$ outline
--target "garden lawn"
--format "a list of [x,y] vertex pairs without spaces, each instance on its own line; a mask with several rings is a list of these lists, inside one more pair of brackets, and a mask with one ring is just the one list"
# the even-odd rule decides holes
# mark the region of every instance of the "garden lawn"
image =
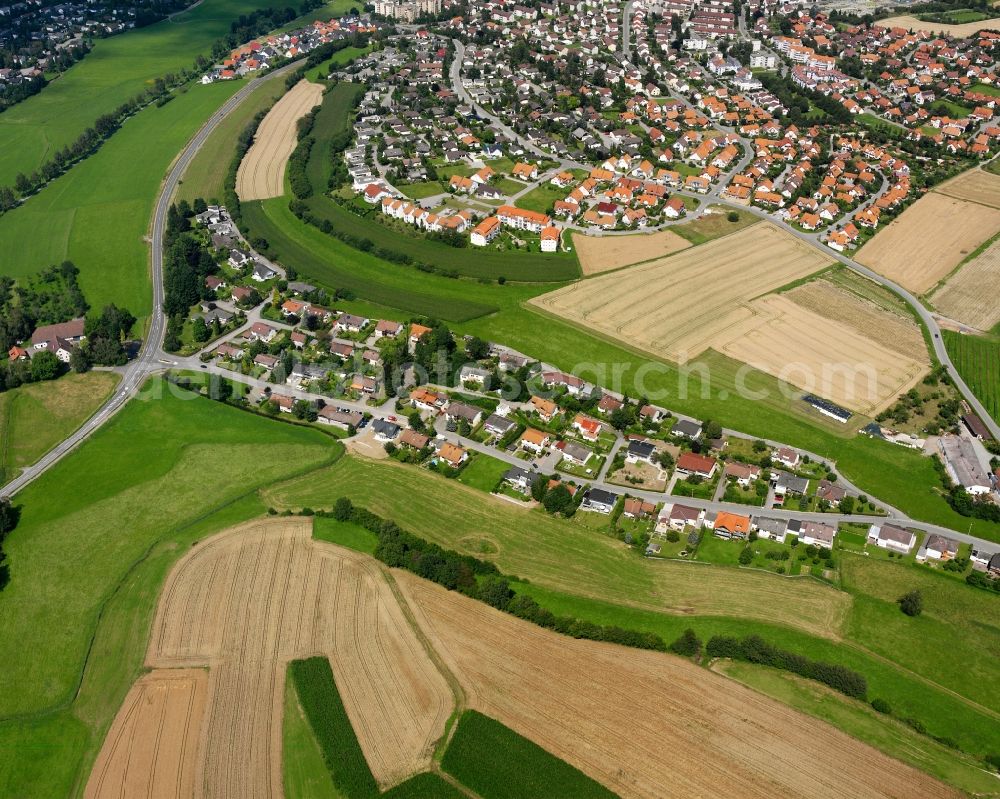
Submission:
[[149,252],[145,240],[158,190],[171,162],[204,121],[240,87],[238,81],[193,86],[162,107],[149,107],[131,119],[95,154],[47,186],[23,205],[0,217],[0,251],[6,253],[1,271],[16,278],[28,276],[51,264],[70,259],[80,268],[79,282],[92,309],[113,302],[126,307],[140,318],[151,312]]
[[24,385],[0,394],[0,486],[16,477],[21,469],[36,462],[45,452],[67,437],[89,418],[112,393],[119,380],[119,375],[109,372],[91,372],[84,374],[68,374],[56,381]]
[[[95,42],[93,50],[80,62],[58,77],[41,92],[0,114],[0,185],[12,185],[19,171],[29,175],[57,151],[72,142],[102,114],[110,113],[128,99],[147,88],[155,78],[193,66],[196,55],[208,55],[215,40],[228,33],[231,20],[260,8],[284,6],[273,0],[205,0],[170,20]],[[150,136],[145,143],[156,144],[156,136]]]
[[472,455],[469,463],[462,470],[457,478],[459,482],[486,492],[491,492],[496,488],[503,476],[510,468],[508,463],[481,453]]
[[175,194],[176,200],[184,199],[190,202],[199,197],[209,202],[218,201],[223,203],[224,191],[224,182],[231,163],[235,155],[238,136],[257,113],[270,107],[285,91],[284,79],[272,79],[261,82],[250,94],[211,134],[189,165]]
[[516,206],[521,208],[546,214],[550,213],[555,201],[565,199],[569,191],[566,189],[557,187],[544,183],[521,197],[516,202]]

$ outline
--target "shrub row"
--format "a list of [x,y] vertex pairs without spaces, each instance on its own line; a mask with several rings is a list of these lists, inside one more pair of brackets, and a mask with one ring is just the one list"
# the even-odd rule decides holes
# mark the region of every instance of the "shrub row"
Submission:
[[868,687],[864,675],[840,665],[811,660],[804,656],[775,647],[758,636],[752,635],[740,639],[728,636],[714,636],[707,642],[706,651],[709,657],[723,657],[765,665],[795,673],[803,677],[820,682],[848,696],[862,700],[866,700]]
[[445,549],[402,530],[394,521],[384,519],[364,508],[354,507],[347,497],[338,499],[332,515],[340,521],[353,521],[376,535],[379,541],[373,556],[392,567],[403,568],[429,580],[488,604],[500,610],[535,624],[575,638],[610,642],[634,648],[667,651],[666,642],[656,634],[597,624],[570,616],[558,616],[541,606],[530,596],[516,593],[510,586],[510,578],[500,573],[495,564]]

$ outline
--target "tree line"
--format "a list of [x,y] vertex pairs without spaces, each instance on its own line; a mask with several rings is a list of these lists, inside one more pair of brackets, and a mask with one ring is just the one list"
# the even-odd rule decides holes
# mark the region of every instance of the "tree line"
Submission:
[[[331,516],[340,521],[350,521],[372,532],[379,540],[373,555],[388,566],[402,568],[445,587],[486,603],[502,611],[559,633],[577,638],[610,642],[636,648],[667,652],[667,644],[657,634],[627,629],[612,625],[600,625],[570,616],[559,616],[542,607],[530,596],[517,593],[510,585],[512,578],[502,574],[493,563],[445,549],[401,529],[395,522],[383,518],[364,508],[354,506],[348,497],[340,497],[335,504]],[[306,508],[302,513],[313,513]]]
[[0,593],[9,582],[10,578],[9,566],[6,562],[6,558],[3,548],[3,544],[7,536],[18,524],[20,517],[20,507],[13,506],[7,498],[0,498]]

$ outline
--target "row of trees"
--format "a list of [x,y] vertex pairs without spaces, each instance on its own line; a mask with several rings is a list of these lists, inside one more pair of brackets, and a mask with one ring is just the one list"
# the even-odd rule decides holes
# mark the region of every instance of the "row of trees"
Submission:
[[543,608],[533,598],[512,590],[509,578],[501,574],[493,563],[444,549],[404,531],[393,521],[384,519],[363,508],[354,507],[349,498],[343,497],[336,501],[332,515],[340,521],[351,521],[364,527],[375,534],[379,541],[374,553],[375,557],[392,567],[404,568],[451,590],[455,590],[530,622],[576,638],[611,642],[636,648],[666,651],[667,647],[663,639],[654,634],[625,629],[617,626],[601,625],[568,616],[558,616]]
[[709,657],[720,657],[760,664],[792,672],[806,678],[820,682],[850,697],[862,700],[866,700],[868,687],[866,678],[861,674],[838,664],[831,664],[813,660],[806,657],[774,646],[758,636],[752,635],[742,638],[717,635],[708,640],[706,651]]
[[20,517],[20,508],[12,505],[8,499],[0,499],[0,592],[4,589],[10,580],[9,567],[6,562],[6,557],[3,548],[3,544],[6,537],[17,525]]

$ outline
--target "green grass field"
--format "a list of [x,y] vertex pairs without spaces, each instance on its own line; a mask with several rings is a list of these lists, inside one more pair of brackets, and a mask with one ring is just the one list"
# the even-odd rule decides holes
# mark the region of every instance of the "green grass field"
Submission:
[[[256,9],[283,5],[271,0],[205,0],[190,10],[151,26],[95,42],[93,50],[80,62],[58,77],[39,94],[20,103],[0,115],[0,185],[11,185],[19,171],[29,174],[60,149],[73,141],[102,114],[111,112],[125,101],[143,90],[157,77],[192,66],[196,55],[207,54],[215,40],[228,33],[231,20]],[[151,135],[145,143],[153,143],[157,137]]]
[[348,124],[353,99],[362,89],[357,84],[340,83],[325,95],[322,109],[317,115],[313,133],[316,141],[306,171],[313,188],[313,196],[306,201],[314,217],[330,222],[334,230],[369,239],[377,247],[408,254],[417,262],[429,264],[443,271],[453,270],[466,277],[495,279],[502,276],[512,281],[551,282],[572,279],[581,275],[575,254],[470,252],[468,248],[455,248],[414,231],[412,234],[393,229],[379,221],[379,213],[373,209],[367,217],[361,217],[333,201],[326,193],[329,175],[329,146],[331,139],[340,134]]
[[333,784],[321,752],[300,704],[290,670],[286,675],[283,721],[283,780],[285,796],[289,799],[346,799],[343,793],[339,792]]
[[503,476],[510,468],[508,463],[484,454],[477,453],[472,458],[469,464],[462,470],[457,479],[462,483],[489,493],[496,487]]
[[466,710],[462,715],[441,763],[443,769],[485,799],[522,799],[526,797],[546,797],[550,799],[612,799],[615,794],[578,770],[502,724],[476,711]]
[[849,698],[824,686],[789,673],[754,664],[738,662],[726,662],[715,665],[716,670],[787,705],[832,724],[889,755],[920,769],[970,794],[982,796],[998,796],[997,777],[989,775],[974,759],[964,757],[920,734],[901,722],[889,720],[866,704]]
[[489,287],[469,280],[453,280],[422,272],[413,267],[393,264],[353,248],[299,220],[290,211],[285,197],[242,204],[245,226],[253,236],[263,236],[270,243],[272,255],[283,264],[294,267],[304,279],[313,279],[328,287],[349,289],[363,299],[397,309],[397,315],[421,314],[450,321],[464,321],[500,310],[496,301],[514,302],[545,290],[545,286],[535,286],[533,290],[511,285]]
[[14,478],[21,469],[35,462],[46,452],[77,429],[110,395],[119,381],[118,374],[106,372],[90,372],[82,375],[69,374],[54,382],[30,384],[0,394],[0,486]]
[[204,86],[196,85],[164,106],[147,108],[130,120],[97,153],[53,182],[22,206],[0,217],[0,247],[6,254],[2,268],[3,273],[19,279],[68,258],[80,268],[79,282],[92,309],[112,302],[125,306],[140,318],[149,314],[151,307],[148,246],[143,239],[148,230],[157,192],[172,160],[201,125],[240,86],[235,81]]
[[378,542],[377,537],[365,528],[352,522],[342,522],[329,517],[315,517],[313,523],[313,537],[319,540],[325,541],[368,554],[373,554]]
[[537,187],[520,198],[516,202],[517,207],[542,213],[549,213],[555,201],[565,199],[569,191],[546,183]]
[[[332,467],[263,491],[264,502],[280,509],[329,506],[337,496],[348,495],[356,503],[403,524],[407,530],[443,546],[495,561],[503,571],[529,581],[517,587],[557,614],[655,632],[671,642],[689,625],[705,640],[713,634],[739,635],[758,633],[773,643],[816,659],[842,663],[868,677],[872,696],[885,698],[901,713],[921,719],[933,733],[955,739],[970,751],[982,754],[1000,746],[1000,730],[990,709],[992,699],[975,692],[997,678],[998,667],[988,661],[992,638],[968,634],[960,655],[969,655],[977,680],[968,681],[966,667],[948,652],[936,652],[941,623],[933,607],[908,630],[911,640],[898,656],[891,650],[900,624],[911,621],[894,606],[895,586],[882,589],[892,595],[892,603],[865,587],[855,569],[845,573],[853,604],[891,604],[895,616],[885,622],[885,642],[873,640],[869,631],[856,624],[863,612],[851,609],[845,624],[846,642],[818,635],[803,625],[807,606],[816,609],[812,578],[781,577],[723,566],[666,563],[641,559],[617,542],[583,524],[555,519],[537,511],[525,511],[416,468],[346,457]],[[964,593],[963,602],[975,602],[978,592],[952,580],[945,588]],[[884,561],[881,565],[902,569],[906,578],[936,577]],[[980,626],[993,609],[985,604],[969,623]],[[751,598],[761,589],[768,589],[769,600]],[[766,605],[767,615],[753,612],[758,602]],[[920,661],[911,658],[916,650],[925,650]],[[918,665],[927,681],[910,669]],[[846,594],[827,587],[833,595],[846,598]],[[949,594],[943,594],[942,605],[953,601]],[[966,701],[951,691],[971,697]]]
[[944,329],[942,332],[947,350],[959,373],[986,408],[994,419],[1000,418],[1000,343],[994,339],[971,335],[966,335]]
[[219,125],[203,145],[188,167],[176,192],[176,198],[191,201],[200,197],[210,202],[214,199],[223,202],[225,177],[236,151],[237,137],[257,113],[273,104],[285,91],[284,81],[280,78],[263,82],[254,89],[250,96]]
[[162,381],[152,381],[140,397],[127,406],[85,444],[17,495],[23,511],[20,525],[5,543],[11,574],[0,612],[0,745],[7,755],[0,759],[0,794],[8,796],[68,796],[86,772],[118,707],[140,671],[156,601],[167,571],[194,541],[266,511],[255,495],[256,488],[330,461],[342,451],[337,443],[308,429],[282,425],[186,393],[153,398]]

